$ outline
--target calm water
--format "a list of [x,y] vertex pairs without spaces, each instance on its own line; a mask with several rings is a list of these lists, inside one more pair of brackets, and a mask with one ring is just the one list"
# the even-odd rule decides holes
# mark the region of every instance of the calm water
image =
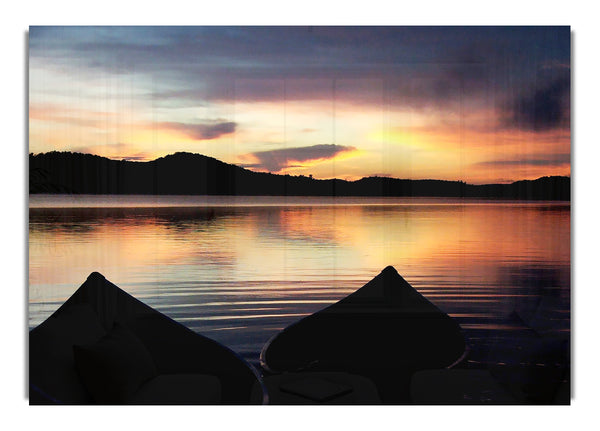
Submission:
[[388,265],[393,265],[408,282],[444,311],[458,319],[471,347],[470,363],[502,362],[502,351],[517,348],[528,340],[533,326],[538,334],[559,339],[570,336],[570,205],[566,203],[431,199],[198,197],[119,197],[34,195],[30,197],[29,228],[29,327],[38,325],[81,285],[94,270],[131,294],[187,326],[225,344],[256,365],[261,348],[270,337],[293,322],[336,301],[362,286]]

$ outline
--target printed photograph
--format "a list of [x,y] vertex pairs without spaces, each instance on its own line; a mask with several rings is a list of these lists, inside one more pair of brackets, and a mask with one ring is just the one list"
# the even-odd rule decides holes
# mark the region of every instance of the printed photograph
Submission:
[[571,27],[558,26],[30,26],[28,36],[28,312],[28,395],[30,404],[177,405],[571,405]]

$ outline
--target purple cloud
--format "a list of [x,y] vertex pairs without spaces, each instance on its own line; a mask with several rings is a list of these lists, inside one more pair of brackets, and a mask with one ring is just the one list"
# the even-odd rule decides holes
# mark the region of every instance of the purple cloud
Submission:
[[555,154],[549,155],[545,158],[533,159],[507,160],[496,160],[480,162],[476,165],[483,166],[561,166],[570,164],[571,160],[571,155],[567,153],[563,154]]
[[[555,65],[570,65],[570,27],[409,27],[362,26],[304,27],[291,26],[277,27],[217,27],[44,27],[32,26],[29,34],[30,64],[61,68],[73,61],[82,72],[120,74],[135,73],[136,79],[151,79],[153,102],[176,106],[200,105],[216,101],[311,100],[331,99],[335,80],[335,98],[352,102],[424,107],[487,97],[492,92],[499,95],[521,95],[537,82],[538,69]],[[537,95],[538,102],[551,104],[538,113],[538,127],[544,128],[554,123],[555,95],[551,92]],[[339,86],[344,79],[357,83],[348,92]],[[530,101],[525,100],[519,111],[533,112]],[[237,85],[245,79],[254,80],[249,86]],[[368,80],[380,80],[382,85],[373,87]],[[290,85],[283,89],[284,79]],[[368,85],[360,85],[363,78]]]
[[301,163],[314,160],[326,159],[330,159],[341,153],[355,150],[355,147],[330,144],[322,144],[305,147],[297,147],[266,151],[255,152],[251,155],[259,161],[257,163],[244,165],[246,167],[251,167],[263,169],[273,172],[277,172],[287,167],[302,167]]
[[551,71],[546,70],[550,76],[541,76],[538,84],[533,87],[533,91],[516,98],[505,110],[505,126],[527,130],[544,131],[559,128],[568,128],[570,124],[570,69],[565,67],[558,67]]
[[203,123],[199,123],[195,124],[175,122],[165,122],[159,123],[159,126],[172,130],[180,131],[196,140],[210,140],[218,138],[221,136],[235,132],[236,127],[236,123],[220,120],[213,120]]
[[121,160],[128,161],[147,161],[148,159],[148,157],[144,155],[137,155],[135,156],[127,156],[122,158]]

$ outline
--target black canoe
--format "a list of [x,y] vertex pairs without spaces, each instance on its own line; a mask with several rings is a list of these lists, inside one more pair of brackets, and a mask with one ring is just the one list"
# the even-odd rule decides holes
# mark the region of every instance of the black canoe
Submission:
[[450,367],[463,357],[466,346],[460,327],[454,320],[426,299],[401,277],[393,267],[389,266],[370,282],[342,300],[291,325],[272,338],[264,347],[261,353],[261,366],[270,373],[309,371],[340,371],[362,375],[371,379],[376,385],[383,403],[396,404],[408,402],[411,375],[418,370]]
[[214,402],[211,394],[204,396],[201,392],[208,390],[203,383],[218,381],[218,404],[258,404],[266,402],[265,390],[255,390],[264,387],[255,369],[229,349],[211,339],[196,333],[136,299],[107,280],[100,273],[92,273],[81,287],[52,315],[29,333],[29,385],[30,404],[62,403],[67,404],[85,404],[94,402],[75,367],[73,352],[73,344],[91,345],[113,328],[116,321],[140,340],[150,354],[159,375],[169,377],[158,382],[154,392],[165,393],[164,385],[177,388],[176,393],[151,401],[158,404],[202,404],[204,399]]

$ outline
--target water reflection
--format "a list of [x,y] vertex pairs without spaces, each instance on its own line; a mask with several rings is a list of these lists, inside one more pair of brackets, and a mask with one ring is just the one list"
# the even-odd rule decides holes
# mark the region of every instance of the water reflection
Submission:
[[[238,206],[202,205],[179,207],[174,205],[144,206],[136,196],[135,206],[111,207],[77,208],[30,208],[29,242],[30,326],[35,326],[57,308],[93,271],[99,271],[116,284],[193,329],[204,332],[255,360],[264,342],[277,331],[303,316],[318,310],[353,291],[391,264],[414,286],[438,306],[458,319],[474,346],[488,350],[501,339],[516,339],[515,332],[533,330],[568,334],[570,319],[570,206],[563,204],[430,200],[372,202],[356,200],[335,206],[306,198],[291,205],[267,201]],[[488,352],[481,351],[481,362]]]

